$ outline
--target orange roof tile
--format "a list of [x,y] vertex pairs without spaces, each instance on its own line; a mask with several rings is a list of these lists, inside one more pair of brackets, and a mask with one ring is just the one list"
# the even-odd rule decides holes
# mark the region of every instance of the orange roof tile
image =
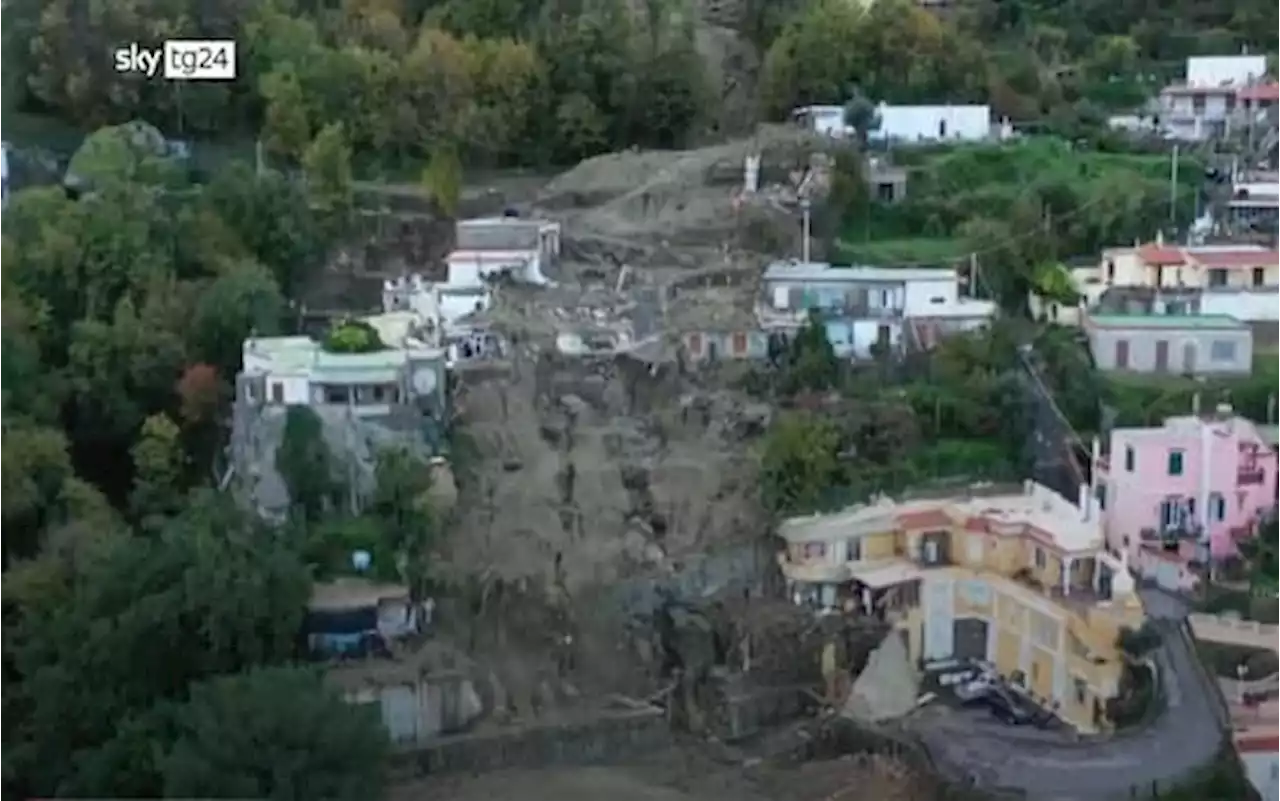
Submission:
[[1167,266],[1184,264],[1186,260],[1185,255],[1181,248],[1152,243],[1141,246],[1137,252],[1138,257],[1146,264],[1156,266]]
[[1242,87],[1238,90],[1237,95],[1238,99],[1261,102],[1275,102],[1280,101],[1280,84],[1274,82]]
[[904,529],[917,529],[948,526],[952,522],[949,516],[940,509],[930,509],[904,513],[898,517],[898,525]]
[[1274,250],[1204,250],[1192,249],[1186,252],[1193,263],[1208,268],[1249,268],[1267,266],[1274,266],[1280,263],[1280,253]]

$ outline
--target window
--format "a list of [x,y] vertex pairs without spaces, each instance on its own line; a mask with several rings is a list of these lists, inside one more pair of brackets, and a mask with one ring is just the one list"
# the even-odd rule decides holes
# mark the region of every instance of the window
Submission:
[[1210,343],[1210,361],[1216,363],[1233,362],[1236,357],[1236,342],[1227,340],[1217,340]]
[[1236,491],[1238,512],[1239,511],[1243,512],[1247,501],[1248,493],[1247,491]]
[[1179,476],[1183,474],[1184,460],[1184,453],[1180,450],[1171,450],[1168,455],[1167,472],[1169,476]]
[[806,560],[819,559],[825,556],[826,550],[824,543],[816,542],[811,542],[804,545],[803,555]]
[[1212,521],[1221,521],[1225,519],[1226,505],[1224,496],[1221,493],[1215,492],[1210,494],[1209,501],[1209,510]]
[[1100,511],[1106,509],[1106,484],[1100,483],[1097,488],[1096,496]]
[[272,402],[278,404],[284,403],[284,385],[280,382],[273,382],[271,386],[271,394]]
[[1135,472],[1136,455],[1133,446],[1126,446],[1124,456],[1125,470],[1128,472]]
[[1108,259],[1106,266],[1106,279],[1108,283],[1114,282],[1116,270],[1114,261]]
[[1252,269],[1252,286],[1255,288],[1262,288],[1265,284],[1265,269],[1260,267],[1256,267]]
[[1128,340],[1122,339],[1115,342],[1115,349],[1114,366],[1118,369],[1127,369],[1129,366],[1129,361],[1130,349]]
[[945,139],[947,135],[947,125],[946,120],[939,120],[938,127],[938,131],[939,139]]
[[1040,547],[1036,547],[1034,553],[1034,563],[1037,569],[1043,570],[1046,566],[1047,562],[1047,558],[1044,550]]
[[970,534],[968,538],[967,543],[967,548],[968,560],[972,563],[981,563],[984,557],[984,542],[982,536]]
[[962,583],[962,593],[968,603],[972,605],[986,606],[990,604],[991,600],[991,596],[990,589],[984,581],[970,580]]
[[1060,630],[1059,624],[1052,618],[1042,613],[1031,612],[1031,638],[1034,644],[1043,647],[1053,649],[1057,647]]
[[1074,678],[1074,694],[1077,705],[1083,705],[1087,703],[1088,695],[1088,686],[1085,680],[1078,678]]
[[1208,283],[1210,287],[1225,287],[1227,284],[1227,273],[1225,269],[1210,269],[1208,272]]
[[861,560],[861,538],[850,538],[845,541],[845,561],[855,562]]

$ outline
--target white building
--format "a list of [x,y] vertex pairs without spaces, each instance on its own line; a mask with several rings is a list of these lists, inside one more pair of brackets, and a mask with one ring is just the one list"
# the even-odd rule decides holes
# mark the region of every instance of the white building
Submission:
[[1161,93],[1159,105],[1160,128],[1171,138],[1183,141],[1197,141],[1225,135],[1233,123],[1239,124],[1247,122],[1249,116],[1268,107],[1266,97],[1272,96],[1270,105],[1274,106],[1274,94],[1258,93],[1258,87],[1266,82],[1266,57],[1261,55],[1191,57],[1187,61],[1184,82],[1166,87]]
[[995,314],[995,303],[961,296],[957,272],[950,269],[906,269],[867,267],[839,267],[821,263],[778,262],[767,268],[763,276],[764,295],[757,309],[758,320],[767,331],[792,331],[803,325],[812,309],[819,312],[838,356],[868,359],[879,346],[893,350],[906,346],[931,346],[939,334],[974,329],[986,324]]
[[909,142],[976,142],[993,138],[992,122],[990,107],[986,105],[949,105],[901,106],[881,104],[878,109],[880,124],[878,129],[870,134],[872,140],[904,143]]
[[[1011,135],[1012,131],[1006,124],[993,131],[990,107],[985,105],[898,106],[881,103],[877,109],[880,124],[876,130],[869,132],[869,140],[901,143],[916,142],[970,142]],[[794,109],[792,116],[795,122],[820,134],[840,138],[854,135],[854,128],[845,124],[844,107],[835,105],[813,105]]]
[[242,352],[243,366],[237,381],[238,399],[254,405],[297,405],[342,407],[357,417],[389,416],[395,406],[415,404],[418,400],[443,407],[445,397],[444,354],[438,349],[393,347],[370,353],[331,353],[307,336],[252,338],[245,341]]
[[505,274],[520,282],[536,285],[545,285],[551,283],[546,273],[553,268],[560,255],[561,232],[559,223],[506,216],[458,221],[456,228],[456,248],[445,257],[449,273],[448,285],[456,287],[474,287],[483,285],[484,280]]

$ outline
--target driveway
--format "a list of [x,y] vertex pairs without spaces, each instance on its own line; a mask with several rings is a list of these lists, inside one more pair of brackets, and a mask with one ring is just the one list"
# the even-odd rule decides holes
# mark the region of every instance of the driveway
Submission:
[[1163,644],[1153,655],[1165,685],[1168,707],[1147,729],[1101,742],[1070,742],[1057,739],[1052,733],[979,725],[963,716],[944,716],[913,727],[945,773],[969,777],[981,787],[1019,789],[1038,801],[1094,801],[1129,798],[1131,786],[1138,785],[1138,797],[1148,797],[1153,780],[1164,785],[1184,774],[1187,769],[1213,759],[1221,744],[1219,713],[1196,654],[1176,631],[1177,622],[1188,612],[1182,602],[1163,593],[1143,591],[1144,604],[1163,630]]

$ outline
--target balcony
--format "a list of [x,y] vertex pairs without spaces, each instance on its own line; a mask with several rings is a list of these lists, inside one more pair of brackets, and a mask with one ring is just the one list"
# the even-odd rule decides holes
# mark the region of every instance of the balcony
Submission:
[[[903,318],[903,310],[898,308],[874,307],[862,304],[846,304],[846,305],[818,308],[814,309],[821,319],[896,320]],[[800,326],[806,322],[810,313],[810,309],[779,309],[767,303],[759,303],[756,310],[758,320],[765,326]]]
[[1204,535],[1204,528],[1198,524],[1184,524],[1158,527],[1143,528],[1140,533],[1141,540],[1144,544],[1159,545],[1172,549],[1177,547],[1181,542],[1198,542],[1202,540]]
[[1254,469],[1243,469],[1238,471],[1237,478],[1237,486],[1257,486],[1261,485],[1265,482],[1266,474],[1264,470],[1259,467]]

